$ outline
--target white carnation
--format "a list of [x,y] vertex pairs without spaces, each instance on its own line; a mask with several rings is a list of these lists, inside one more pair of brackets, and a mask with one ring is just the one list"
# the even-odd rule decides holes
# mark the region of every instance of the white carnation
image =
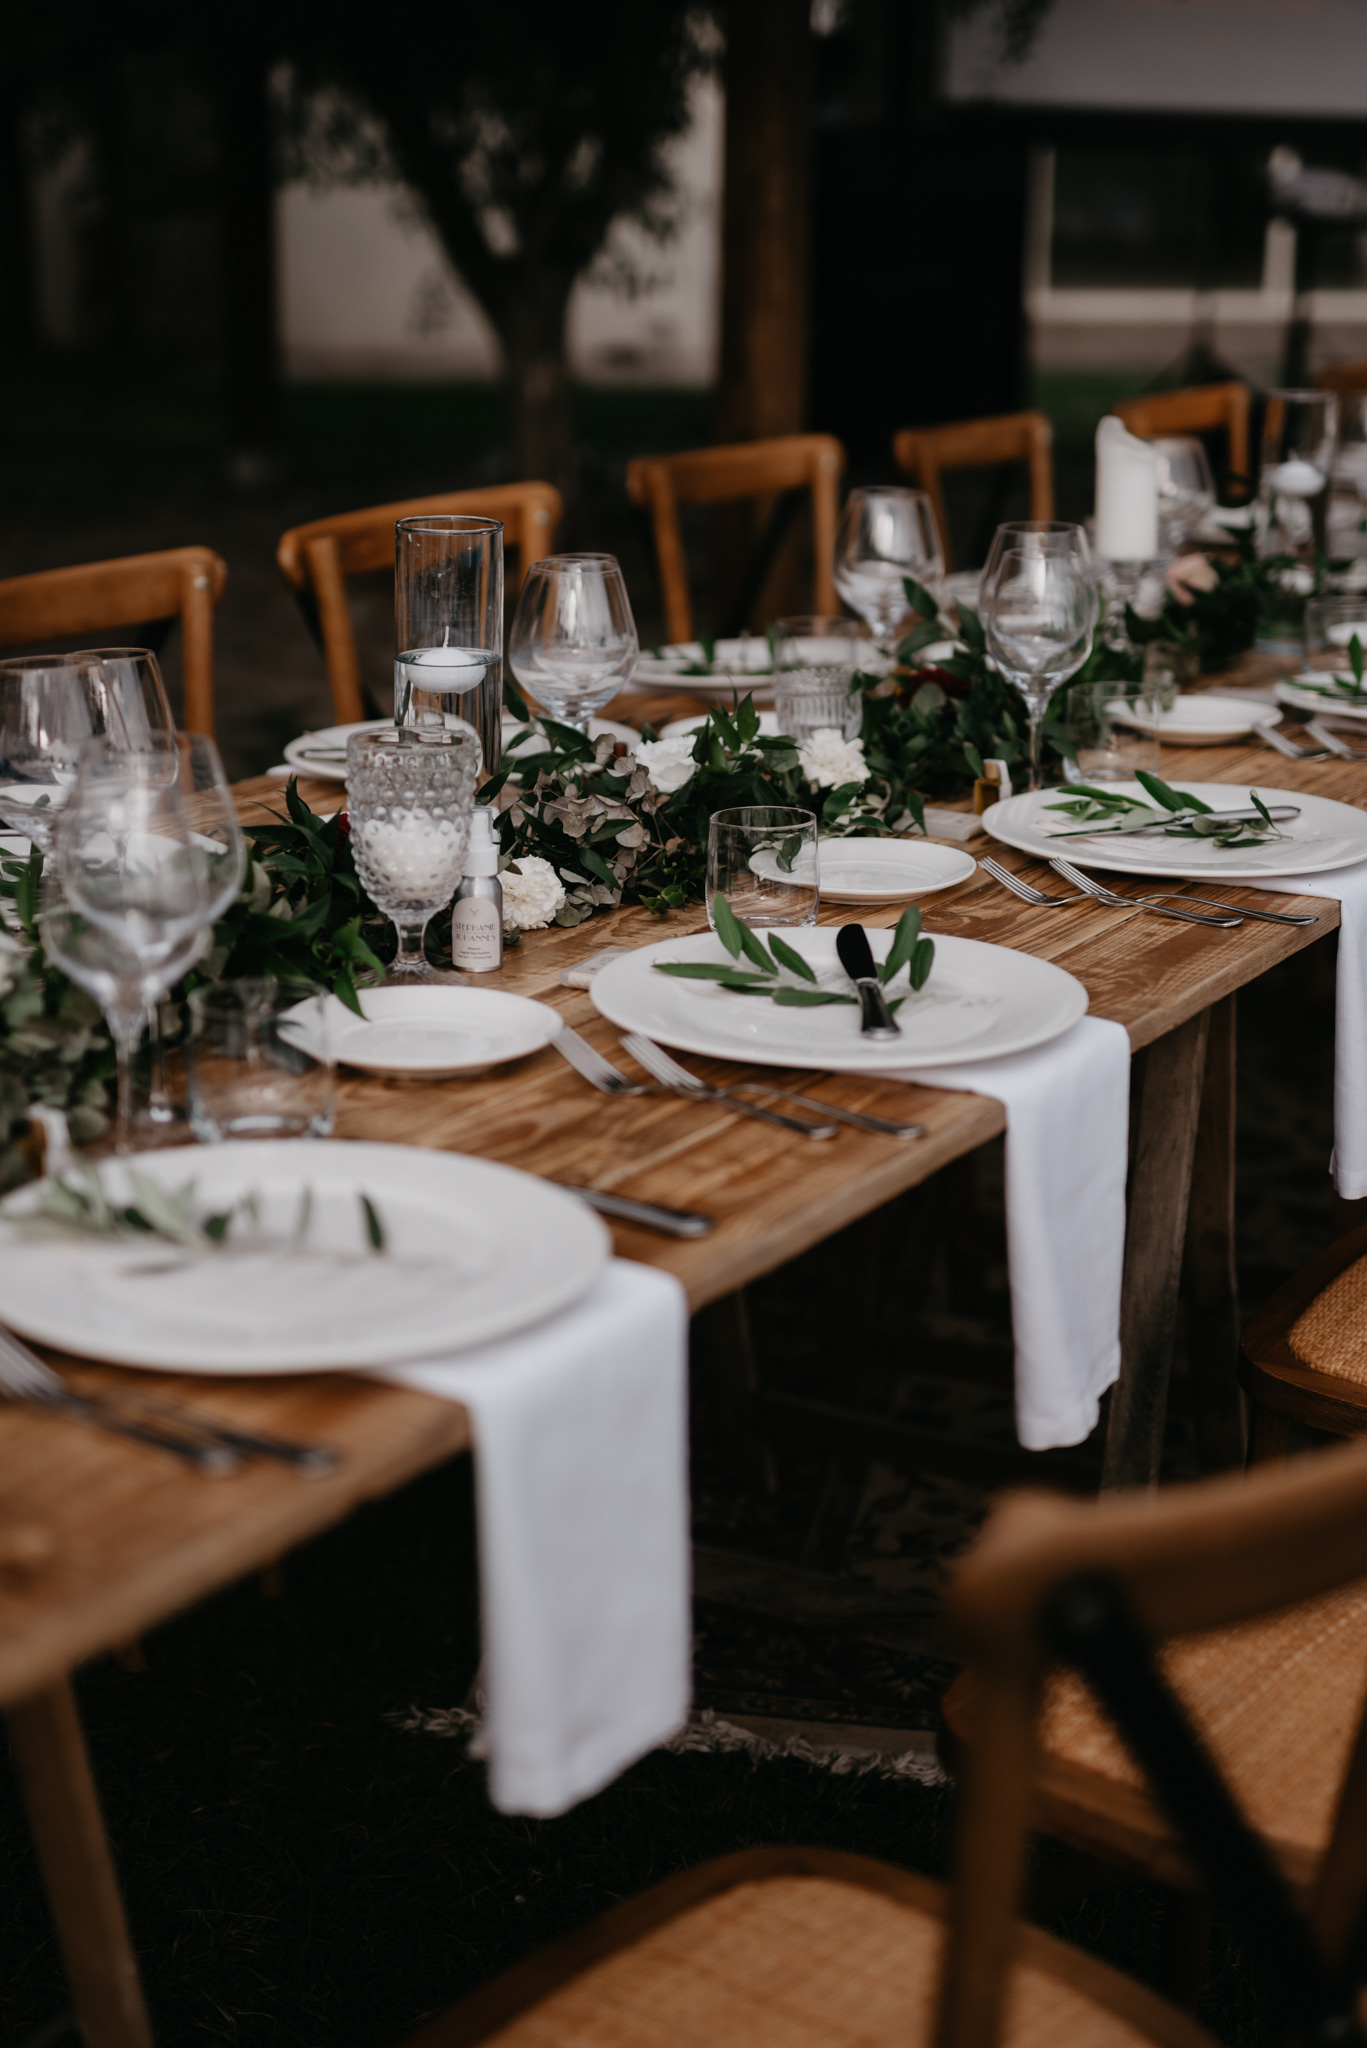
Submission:
[[520,931],[539,929],[549,925],[566,898],[566,889],[551,863],[540,857],[528,856],[513,861],[500,875],[503,897],[504,924]]
[[636,761],[645,768],[652,784],[660,793],[668,794],[678,790],[692,777],[697,765],[693,757],[695,735],[690,733],[648,742],[638,742],[635,748]]
[[818,788],[828,788],[867,781],[869,773],[861,739],[847,741],[836,728],[816,728],[799,747],[799,759],[803,775],[809,783]]

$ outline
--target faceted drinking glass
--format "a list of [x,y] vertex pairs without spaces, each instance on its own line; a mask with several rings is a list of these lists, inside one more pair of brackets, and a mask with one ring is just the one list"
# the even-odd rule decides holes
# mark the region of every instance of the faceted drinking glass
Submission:
[[372,900],[395,923],[399,940],[398,954],[387,970],[386,981],[464,982],[464,975],[438,972],[426,960],[422,940],[430,918],[450,903],[461,878],[482,748],[473,730],[416,727],[387,732],[352,733],[347,746],[347,805],[353,854],[360,881]]

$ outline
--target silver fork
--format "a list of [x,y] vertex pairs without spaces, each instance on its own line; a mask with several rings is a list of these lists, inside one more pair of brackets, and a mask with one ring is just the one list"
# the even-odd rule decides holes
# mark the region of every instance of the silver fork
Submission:
[[1313,762],[1329,758],[1331,749],[1322,745],[1316,749],[1301,748],[1271,724],[1263,724],[1256,730],[1265,743],[1288,759],[1296,761]]
[[[217,1476],[236,1470],[244,1456],[268,1456],[315,1474],[331,1469],[337,1463],[337,1454],[329,1448],[296,1443],[219,1424],[162,1397],[132,1393],[123,1397],[101,1399],[79,1393],[11,1333],[0,1329],[0,1393],[11,1399],[47,1406],[79,1417],[94,1425],[177,1455],[203,1472]],[[157,1418],[188,1434],[175,1434],[155,1426]],[[137,1420],[141,1416],[152,1416],[153,1422]]]
[[[1157,915],[1219,928],[1233,928],[1242,923],[1242,915],[1236,912],[1226,916],[1212,916],[1202,912],[1169,906],[1170,892],[1160,892],[1153,896],[1127,896],[1113,890],[1085,875],[1060,857],[1049,862],[1059,874],[1099,902],[1116,908],[1150,910]],[[1185,897],[1171,901],[1187,901]]]
[[[1232,905],[1213,899],[1185,894],[1178,896],[1171,892],[1153,892],[1138,898],[1120,897],[1114,892],[1108,891],[1098,899],[1105,901],[1108,897],[1118,902],[1154,904],[1162,900],[1184,903],[1199,903],[1229,914],[1235,923],[1244,918],[1288,926],[1303,927],[1318,923],[1318,914],[1279,913],[1264,909]],[[1095,894],[1102,887],[1060,858],[1050,862],[1065,879],[1076,879],[1079,886],[1089,894]]]
[[[729,1084],[732,1093],[749,1093],[788,1102],[868,1133],[902,1139],[924,1136],[924,1125],[897,1121],[838,1107],[812,1097],[759,1082],[740,1081]],[[656,1092],[645,1084],[631,1082],[570,1027],[564,1023],[553,1044],[582,1077],[607,1094],[636,1095]]]
[[621,1043],[628,1054],[673,1093],[697,1099],[724,1103],[739,1113],[809,1139],[829,1139],[837,1135],[837,1124],[832,1121],[817,1123],[768,1110],[730,1091],[705,1083],[681,1066],[651,1040],[641,1034],[629,1033],[622,1036]]
[[1330,753],[1341,760],[1360,761],[1366,758],[1362,749],[1350,746],[1341,734],[1334,731],[1325,724],[1319,715],[1306,720],[1305,731]]
[[989,856],[979,856],[979,865],[993,878],[1022,900],[1036,907],[1065,907],[1085,900],[1086,892],[1079,890],[1066,897],[1049,896],[1006,869]]

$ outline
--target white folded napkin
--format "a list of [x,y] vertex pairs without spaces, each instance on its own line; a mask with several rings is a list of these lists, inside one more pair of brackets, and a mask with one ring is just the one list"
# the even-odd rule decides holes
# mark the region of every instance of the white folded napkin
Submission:
[[1006,1107],[1006,1212],[1015,1355],[1017,1437],[1026,1449],[1041,1450],[1081,1443],[1098,1423],[1100,1395],[1117,1379],[1120,1366],[1120,1306],[1125,1237],[1130,1057],[1128,1034],[1118,1023],[1087,1016],[1060,1037],[1028,1053],[953,1067],[902,1071],[897,1078],[996,1098]]
[[483,1740],[493,1803],[504,1811],[552,1817],[594,1793],[685,1722],[690,1697],[689,1516],[687,1461],[687,1302],[674,1277],[636,1263],[614,1259],[581,1302],[534,1328],[463,1354],[389,1368],[375,1376],[464,1403],[473,1420],[486,1710]]
[[1350,1201],[1367,1196],[1367,866],[1367,862],[1328,873],[1258,880],[1258,889],[1338,899],[1340,908],[1336,993],[1334,1105],[1334,1148],[1329,1167],[1339,1194]]

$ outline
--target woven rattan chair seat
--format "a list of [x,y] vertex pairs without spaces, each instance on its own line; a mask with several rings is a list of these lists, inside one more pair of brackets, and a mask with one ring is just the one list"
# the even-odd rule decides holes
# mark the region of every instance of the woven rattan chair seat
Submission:
[[1325,1287],[1293,1323],[1287,1336],[1292,1350],[1301,1362],[1329,1376],[1367,1385],[1367,1257],[1356,1260]]
[[[822,1877],[794,1876],[740,1884],[685,1911],[585,1970],[487,2038],[491,2048],[692,2048],[913,2048],[931,2036],[942,1927],[936,1912],[858,1885]],[[1013,1970],[1004,2048],[1137,2048],[1156,2039],[1088,1994],[1114,1981],[1120,2001],[1133,2000],[1139,1987],[1031,1929],[1021,1931],[1029,1955]],[[1193,2045],[1208,2041],[1192,2022],[1166,2008],[1156,2037]],[[1063,1970],[1077,1977],[1080,1962],[1089,1986],[1063,1981]],[[1047,1965],[1054,1949],[1061,1959],[1057,1977]],[[1160,2004],[1143,1992],[1144,2006]],[[933,1900],[937,1888],[920,1887]]]
[[[1268,1617],[1172,1642],[1163,1653],[1164,1669],[1182,1697],[1248,1817],[1278,1851],[1290,1876],[1307,1883],[1330,1838],[1339,1789],[1367,1688],[1367,1585],[1358,1585]],[[1049,1684],[1039,1738],[1045,1756],[1124,1788],[1142,1790],[1143,1778],[1083,1684],[1070,1674],[1056,1674]]]

